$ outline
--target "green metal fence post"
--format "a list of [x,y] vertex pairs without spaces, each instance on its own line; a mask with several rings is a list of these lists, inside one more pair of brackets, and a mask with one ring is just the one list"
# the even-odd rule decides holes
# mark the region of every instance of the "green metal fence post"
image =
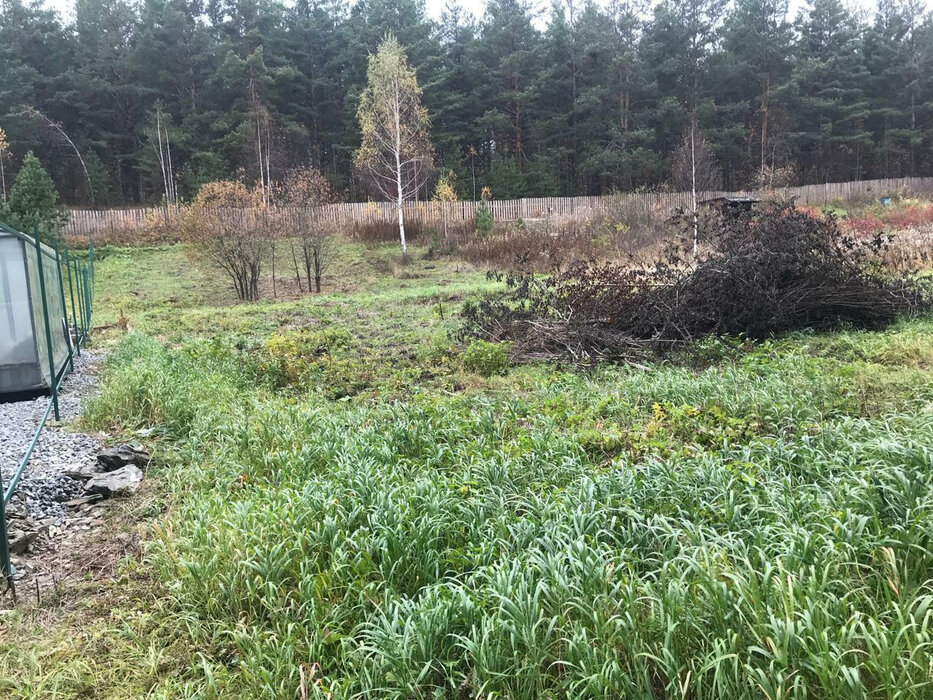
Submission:
[[[65,336],[69,335],[67,316],[67,306],[64,291],[64,281],[62,271],[62,260],[58,242],[55,243],[56,265],[58,273],[59,287],[64,325]],[[68,364],[70,374],[74,371],[73,357],[74,351],[70,339],[66,337],[66,340],[69,347]]]
[[91,238],[89,242],[89,254],[90,276],[91,287],[89,300],[93,303],[93,297],[95,276],[94,251],[93,239]]
[[0,479],[0,574],[5,578],[10,577],[13,573],[11,563],[5,511],[5,502],[2,485],[2,479]]
[[86,324],[85,337],[89,334],[91,323],[91,293],[89,287],[89,271],[88,266],[85,266],[83,270],[83,276],[86,314],[85,317]]
[[37,258],[40,287],[45,328],[46,341],[50,371],[50,388],[56,422],[60,419],[60,412],[58,403],[57,384],[57,375],[55,364],[49,314],[42,248],[38,233],[38,228],[34,227],[33,232]]
[[81,281],[83,277],[80,267],[77,260],[75,260],[75,290],[78,296],[78,315],[81,321],[81,341],[87,336],[87,325],[84,320],[84,283]]
[[69,291],[71,306],[71,311],[72,325],[74,332],[74,340],[76,353],[80,356],[81,340],[78,330],[78,321],[75,302],[75,297],[71,259],[66,246],[65,251],[65,263],[68,271]]

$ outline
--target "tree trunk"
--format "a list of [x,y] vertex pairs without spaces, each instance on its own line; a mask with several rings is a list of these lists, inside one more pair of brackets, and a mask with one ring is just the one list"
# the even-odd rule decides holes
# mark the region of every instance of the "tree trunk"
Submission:
[[398,85],[396,85],[395,108],[395,154],[394,152],[396,166],[395,170],[397,190],[397,210],[400,240],[401,244],[403,261],[407,261],[407,244],[405,235],[403,206],[404,194],[402,182],[401,161],[401,151],[402,147],[401,140],[400,111],[400,96],[398,93]]
[[272,276],[273,294],[274,298],[277,298],[276,279],[276,249],[274,241],[271,247],[271,256]]
[[770,86],[770,79],[767,79],[764,86],[761,105],[761,159],[760,164],[761,170],[764,170],[766,163],[768,129],[769,109],[768,102]]
[[298,287],[299,294],[303,292],[297,258],[295,252],[294,243],[291,243],[291,250],[296,278],[296,282]]
[[691,116],[690,138],[691,148],[691,179],[692,201],[693,223],[693,256],[695,260],[698,256],[698,224],[697,201],[696,174],[695,132],[696,130],[696,116],[694,112]]

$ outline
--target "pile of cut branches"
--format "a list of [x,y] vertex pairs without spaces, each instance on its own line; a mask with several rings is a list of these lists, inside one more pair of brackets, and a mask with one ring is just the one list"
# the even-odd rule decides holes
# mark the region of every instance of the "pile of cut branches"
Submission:
[[708,335],[741,335],[755,339],[803,328],[825,329],[843,325],[870,329],[885,325],[901,314],[930,307],[930,296],[912,274],[886,272],[877,265],[884,242],[879,236],[869,241],[847,238],[832,217],[816,218],[788,204],[776,204],[759,211],[709,220],[700,248],[707,252],[694,260],[689,246],[674,244],[652,265],[615,262],[576,262],[545,277],[528,274],[511,274],[505,278],[507,292],[465,306],[462,336],[513,341],[516,359],[557,358],[578,362],[631,358],[634,353],[665,350]]

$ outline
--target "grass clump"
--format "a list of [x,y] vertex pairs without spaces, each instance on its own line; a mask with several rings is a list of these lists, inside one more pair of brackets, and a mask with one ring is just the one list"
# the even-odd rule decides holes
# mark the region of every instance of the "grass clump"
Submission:
[[485,377],[489,377],[497,375],[504,375],[507,371],[510,364],[511,343],[493,343],[476,338],[465,349],[462,356],[462,362],[465,369]]

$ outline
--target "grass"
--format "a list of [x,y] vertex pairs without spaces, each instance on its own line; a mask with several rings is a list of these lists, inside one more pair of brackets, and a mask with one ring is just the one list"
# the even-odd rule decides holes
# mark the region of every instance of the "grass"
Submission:
[[[933,656],[933,476],[929,447],[933,439],[932,321],[918,318],[882,332],[799,334],[754,346],[730,341],[707,342],[692,355],[694,361],[581,372],[534,364],[485,377],[465,369],[462,350],[447,338],[459,302],[487,285],[479,271],[455,272],[455,262],[420,262],[396,272],[378,266],[351,289],[302,300],[236,306],[216,296],[181,262],[173,279],[147,279],[132,272],[183,260],[178,248],[114,253],[99,266],[99,319],[115,318],[122,307],[136,330],[117,342],[101,395],[84,412],[87,427],[128,433],[150,427],[165,514],[150,521],[144,552],[102,596],[114,612],[60,613],[35,631],[26,612],[15,613],[0,641],[0,689],[13,697],[545,697],[929,697]],[[389,248],[348,251],[347,268],[364,252],[389,259]]]

